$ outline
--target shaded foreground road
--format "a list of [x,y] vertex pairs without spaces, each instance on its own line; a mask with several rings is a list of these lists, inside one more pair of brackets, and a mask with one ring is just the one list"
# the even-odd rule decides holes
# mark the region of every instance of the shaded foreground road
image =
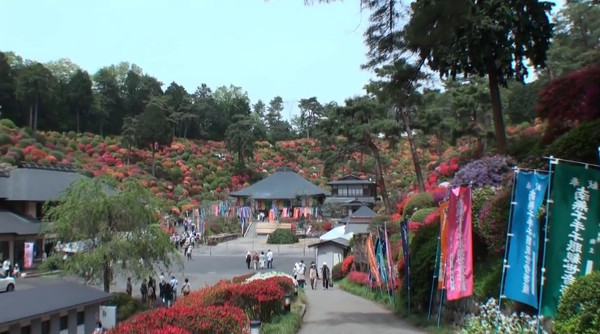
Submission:
[[306,292],[308,300],[308,307],[299,334],[333,334],[366,333],[422,334],[426,332],[416,328],[398,318],[388,310],[377,304],[334,287],[324,291],[320,286],[318,290],[311,290],[310,285]]

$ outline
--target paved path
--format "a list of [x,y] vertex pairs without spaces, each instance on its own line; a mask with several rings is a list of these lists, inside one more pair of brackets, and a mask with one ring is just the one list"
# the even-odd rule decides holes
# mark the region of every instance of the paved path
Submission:
[[308,302],[307,310],[299,334],[333,334],[364,333],[373,334],[377,333],[412,334],[421,334],[426,332],[416,328],[398,318],[388,310],[381,306],[366,299],[351,294],[342,290],[335,288],[327,290],[311,290],[310,285],[306,291]]

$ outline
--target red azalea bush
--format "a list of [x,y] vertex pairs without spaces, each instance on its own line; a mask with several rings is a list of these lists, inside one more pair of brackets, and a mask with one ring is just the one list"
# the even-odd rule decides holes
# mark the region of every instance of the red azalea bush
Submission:
[[283,309],[284,293],[283,288],[272,280],[264,279],[266,280],[258,279],[245,284],[236,284],[230,286],[231,293],[231,298],[227,303],[227,305],[235,306],[240,308],[247,312],[251,317],[259,319],[264,322],[269,321],[274,314],[276,314]]
[[[168,308],[162,308],[152,311],[140,314],[126,321],[119,324],[114,328],[107,332],[111,334],[145,334],[161,330],[159,333],[187,333],[191,332],[201,334],[213,334],[247,333],[247,329],[249,321],[247,316],[240,308],[227,306],[186,307],[179,305]],[[177,329],[182,330],[178,332],[173,332]]]
[[148,334],[191,334],[193,333],[189,331],[175,326],[168,325],[158,329],[153,330]]
[[232,291],[230,288],[232,284],[226,281],[221,281],[212,286],[206,286],[205,288],[191,292],[186,298],[178,298],[176,304],[178,305],[190,307],[216,305],[224,305],[231,299]]
[[350,255],[345,258],[344,259],[342,263],[342,273],[345,277],[348,274],[354,262],[354,256],[352,255]]
[[295,289],[295,285],[293,280],[289,277],[285,276],[273,276],[275,277],[270,277],[266,279],[263,280],[271,283],[268,284],[275,284],[280,286],[283,290],[285,294],[289,293],[293,293]]
[[347,278],[349,281],[355,284],[366,286],[369,284],[369,274],[362,272],[354,271],[352,271],[348,273]]
[[324,223],[322,228],[324,232],[327,232],[331,230],[333,226],[333,223],[330,221],[328,221]]

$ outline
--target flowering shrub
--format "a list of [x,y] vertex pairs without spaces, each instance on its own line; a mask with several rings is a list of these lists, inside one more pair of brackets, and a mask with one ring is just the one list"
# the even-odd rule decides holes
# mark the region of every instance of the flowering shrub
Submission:
[[434,199],[432,194],[428,193],[416,193],[408,198],[406,205],[404,206],[402,214],[405,215],[411,215],[420,209],[429,208],[434,206]]
[[270,284],[274,284],[278,285],[283,289],[284,293],[293,293],[295,289],[294,279],[287,276],[275,276],[273,277],[267,278],[264,280]]
[[246,281],[246,280],[256,274],[253,272],[250,273],[244,274],[237,276],[236,276],[232,278],[232,283],[242,283]]
[[283,288],[271,279],[266,279],[262,280],[255,280],[251,282],[243,284],[235,284],[230,286],[231,298],[227,301],[227,305],[235,306],[244,310],[250,317],[259,319],[264,322],[268,322],[273,315],[283,310],[284,292]]
[[229,334],[230,333],[245,333],[249,322],[248,317],[240,308],[227,306],[186,307],[179,305],[168,308],[162,308],[140,314],[126,321],[119,324],[108,332],[111,334],[146,334],[155,331],[160,331],[156,333],[187,333],[191,332],[204,334],[215,333]]
[[478,188],[486,185],[493,186],[499,186],[504,178],[511,170],[515,163],[510,158],[498,155],[495,156],[491,156],[472,161],[463,166],[455,175],[455,176],[451,183],[456,186],[463,185],[467,185],[471,184],[473,188]]
[[193,291],[185,298],[178,298],[176,304],[189,307],[219,305],[225,305],[231,298],[232,294],[232,290],[230,289],[231,283],[224,281],[222,281],[212,286],[208,286],[199,290]]
[[333,223],[330,221],[328,221],[323,224],[322,228],[324,232],[327,232],[331,230],[333,226]]
[[159,329],[152,330],[149,334],[193,334],[189,331],[182,328],[170,325],[167,325]]
[[[479,306],[479,314],[473,314],[468,316],[460,332],[462,334],[499,333],[516,334],[535,334],[537,329],[537,317],[530,316],[524,313],[507,315],[501,311],[494,298],[490,298],[485,304]],[[542,333],[546,333],[542,328]]]
[[286,273],[280,272],[270,271],[272,272],[260,272],[255,274],[246,280],[246,282],[249,282],[260,279],[267,279],[273,277],[286,277],[290,279],[296,287],[298,283],[294,278],[294,277]]
[[350,255],[345,258],[344,259],[342,263],[342,273],[345,277],[347,275],[351,268],[354,262],[354,256],[352,255]]
[[504,250],[506,240],[507,222],[509,217],[510,207],[511,193],[510,189],[502,189],[487,202],[484,205],[479,214],[478,224],[474,226],[476,231],[484,240],[489,250],[497,254],[502,254]]
[[349,281],[355,284],[366,286],[369,284],[369,274],[362,272],[354,271],[352,271],[348,273],[347,278]]

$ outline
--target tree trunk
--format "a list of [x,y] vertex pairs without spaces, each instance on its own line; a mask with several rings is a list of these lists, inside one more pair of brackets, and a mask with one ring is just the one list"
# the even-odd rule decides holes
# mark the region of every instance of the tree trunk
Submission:
[[34,105],[30,104],[29,113],[29,126],[33,131],[33,106]]
[[425,187],[424,180],[421,168],[418,154],[412,133],[412,130],[410,126],[410,122],[408,117],[408,113],[405,108],[401,108],[401,113],[406,131],[412,158],[415,171],[417,179],[418,187],[421,192],[425,192]]
[[103,288],[105,292],[109,293],[110,291],[110,285],[112,280],[112,276],[110,263],[109,261],[105,261],[103,265]]
[[486,66],[492,107],[497,151],[497,153],[502,154],[506,153],[506,137],[504,123],[502,113],[502,108],[500,96],[499,84],[497,74],[497,70],[494,59],[488,57],[486,60]]
[[381,194],[385,209],[386,215],[392,215],[392,210],[391,205],[383,176],[383,171],[379,149],[375,143],[371,140],[370,134],[366,133],[365,132],[364,136],[368,146],[372,154],[375,161],[376,167],[375,169],[376,173],[376,180],[377,184],[381,187]]
[[34,124],[33,128],[33,132],[34,134],[37,130],[38,126],[38,113],[39,103],[37,99],[36,100],[34,107],[34,116],[33,120]]
[[76,125],[77,133],[80,133],[80,113],[79,109],[77,109],[76,114]]
[[152,150],[151,148],[152,156],[152,176],[155,177],[155,165],[156,167],[155,160],[155,150],[154,143],[152,143]]

